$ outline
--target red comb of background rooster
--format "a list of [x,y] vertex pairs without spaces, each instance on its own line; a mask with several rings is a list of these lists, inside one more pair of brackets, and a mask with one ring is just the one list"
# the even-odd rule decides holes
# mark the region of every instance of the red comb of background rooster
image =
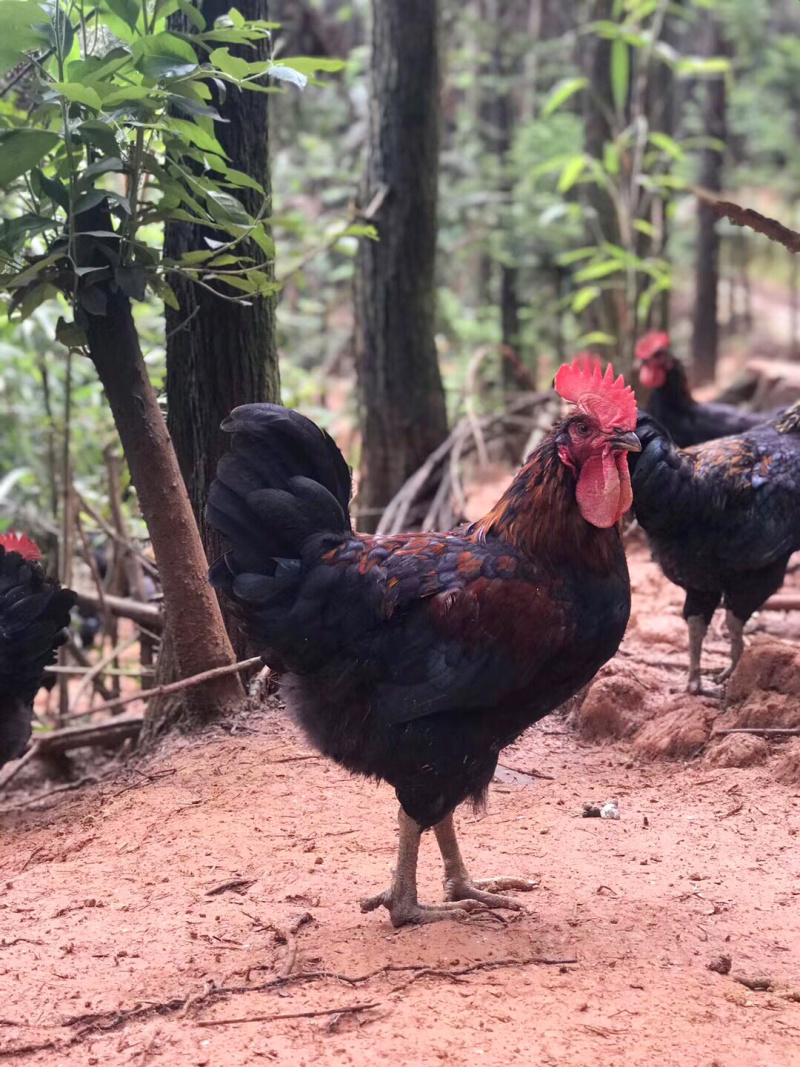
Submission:
[[638,342],[636,348],[636,358],[640,360],[645,360],[649,359],[658,352],[669,348],[670,340],[668,333],[657,331],[649,331],[642,336]]
[[609,429],[618,428],[628,431],[635,429],[637,420],[637,405],[631,387],[626,386],[622,374],[615,381],[611,363],[603,376],[599,361],[595,358],[587,359],[587,354],[580,354],[571,365],[564,364],[555,376],[555,389],[564,400],[576,404],[579,410],[597,419],[602,426]]
[[591,374],[595,368],[599,368],[602,374],[602,364],[599,356],[595,353],[588,351],[581,351],[575,354],[572,365],[573,367],[578,366],[588,374]]
[[8,552],[17,552],[25,559],[32,561],[38,561],[41,557],[41,553],[37,545],[25,535],[12,532],[5,535],[0,535],[0,546],[4,547]]

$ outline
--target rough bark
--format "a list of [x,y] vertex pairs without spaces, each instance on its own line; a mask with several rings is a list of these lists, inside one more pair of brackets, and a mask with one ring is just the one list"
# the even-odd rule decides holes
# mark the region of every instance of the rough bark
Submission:
[[[88,315],[88,346],[116,424],[141,509],[151,537],[162,584],[166,616],[171,620],[177,670],[180,678],[233,662],[233,651],[227,637],[215,595],[207,582],[205,558],[175,452],[143,359],[128,297],[107,282],[103,287],[107,302],[105,315]],[[232,709],[244,694],[239,679],[231,675],[187,694],[182,704],[183,720],[192,724],[208,721]],[[108,231],[111,227],[107,210],[102,207],[81,217],[85,229]],[[93,265],[91,246],[97,244],[95,239],[88,248],[79,240],[79,261],[84,265]],[[149,707],[148,717],[155,715]]]
[[[481,0],[480,12],[488,43],[488,56],[482,67],[483,81],[478,117],[482,142],[488,155],[496,160],[497,190],[503,197],[500,222],[504,237],[504,253],[497,266],[499,270],[498,294],[501,343],[520,357],[520,325],[519,274],[515,259],[513,220],[513,183],[509,168],[509,153],[512,146],[518,107],[514,91],[522,76],[522,54],[519,43],[528,29],[531,16],[529,3],[518,0]],[[502,363],[503,388],[507,392],[520,388],[519,377],[514,374],[515,363],[505,359]]]
[[379,512],[447,434],[446,406],[434,339],[439,107],[438,3],[433,0],[373,0],[370,120],[366,172],[360,198],[362,207],[380,203],[373,216],[380,241],[362,240],[356,270],[357,364],[363,438],[362,478],[359,496],[359,526],[374,530]]
[[[205,521],[204,510],[216,464],[228,446],[219,424],[234,406],[257,401],[279,402],[279,378],[275,334],[275,298],[257,298],[249,308],[232,302],[175,274],[170,280],[181,309],[166,309],[168,425],[209,562],[224,551],[221,538]],[[232,166],[259,182],[267,193],[267,204],[255,189],[238,189],[237,195],[252,216],[270,215],[270,173],[268,151],[268,95],[228,88],[227,97],[217,106],[223,121],[215,124],[215,132]],[[184,252],[207,248],[206,237],[219,239],[219,234],[200,225],[172,221],[165,228],[164,255],[177,260]],[[268,19],[265,0],[238,0],[236,6],[245,19]],[[253,62],[269,58],[269,42],[266,38],[251,49],[233,47],[231,51]],[[208,25],[231,8],[229,0],[205,0],[202,10]],[[239,657],[247,653],[238,627],[222,606],[226,625]],[[160,661],[159,681],[168,683],[171,643],[168,639]],[[260,262],[264,254],[252,243],[242,250]],[[180,30],[184,14],[172,15],[173,29]]]
[[[612,140],[614,134],[609,117],[615,113],[611,83],[611,41],[603,37],[586,35],[580,53],[581,65],[590,85],[589,91],[585,93],[584,129],[587,153],[602,161],[605,144]],[[586,313],[587,328],[600,330],[618,339],[617,349],[607,351],[613,361],[621,366],[624,358],[623,333],[627,325],[624,293],[614,286],[608,286],[602,290],[601,296],[590,305]],[[587,206],[594,217],[593,230],[601,235],[603,240],[619,245],[621,241],[619,224],[614,204],[609,194],[597,183],[589,182],[583,188]],[[591,19],[604,20],[612,19],[614,14],[614,0],[594,0],[590,5]]]
[[[712,207],[703,200],[698,200],[698,231],[696,261],[696,293],[693,320],[693,340],[692,345],[694,378],[696,383],[712,381],[715,376],[719,340],[718,309],[719,262],[720,241],[717,226],[717,219]],[[703,112],[704,135],[724,142],[726,129],[726,91],[724,78],[720,77],[707,82]],[[702,150],[699,183],[701,187],[713,193],[722,192],[724,156],[712,146]],[[705,17],[703,53],[708,56],[720,54],[725,47],[719,24],[710,11]]]

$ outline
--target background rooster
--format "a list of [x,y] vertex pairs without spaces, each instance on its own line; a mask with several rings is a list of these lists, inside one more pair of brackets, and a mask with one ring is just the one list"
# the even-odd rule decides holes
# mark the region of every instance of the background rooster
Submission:
[[631,462],[635,513],[667,578],[687,591],[683,614],[688,623],[690,660],[688,690],[699,693],[702,644],[709,624],[721,600],[725,604],[731,643],[731,665],[718,680],[723,681],[735,667],[743,648],[743,627],[753,613],[782,585],[789,558],[800,546],[800,401],[777,418],[742,435],[727,437],[680,451],[651,415],[641,414],[637,428],[643,451]]
[[31,734],[33,699],[42,681],[45,667],[54,661],[56,648],[64,643],[75,596],[71,591],[60,589],[57,583],[46,578],[39,562],[40,554],[36,545],[26,537],[11,534],[0,537],[0,765],[21,755]]
[[[394,925],[462,917],[475,907],[519,907],[497,890],[532,888],[524,879],[470,880],[459,852],[451,812],[465,799],[482,802],[502,748],[587,683],[618,648],[631,610],[629,579],[618,523],[632,501],[626,453],[638,449],[635,400],[629,387],[577,362],[558,371],[555,385],[562,397],[577,404],[577,412],[556,426],[532,454],[498,504],[482,520],[459,532],[374,537],[353,532],[349,515],[350,471],[332,439],[300,414],[265,403],[237,408],[222,426],[232,436],[232,452],[221,460],[210,494],[207,520],[229,538],[233,549],[211,567],[211,581],[237,601],[251,639],[282,678],[282,693],[314,745],[349,770],[392,783],[401,804],[399,856],[391,888],[363,903],[364,910],[386,905]],[[420,834],[432,826],[443,856],[448,903],[427,907],[417,902],[416,871]]]
[[639,378],[642,385],[651,390],[646,410],[669,432],[678,447],[686,447],[725,436],[744,432],[764,422],[769,416],[765,413],[747,412],[730,405],[718,403],[701,403],[692,398],[684,366],[671,353],[669,336],[662,332],[651,331],[642,336],[636,347],[636,357],[640,362]]

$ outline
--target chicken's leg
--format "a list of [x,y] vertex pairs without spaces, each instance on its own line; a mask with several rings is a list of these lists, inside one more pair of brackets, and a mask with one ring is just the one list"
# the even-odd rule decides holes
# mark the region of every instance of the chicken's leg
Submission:
[[417,862],[422,829],[401,807],[398,814],[399,840],[397,863],[390,888],[382,893],[362,901],[361,910],[365,912],[384,906],[389,910],[392,925],[396,927],[408,924],[420,924],[448,919],[465,920],[470,911],[481,909],[481,905],[474,899],[451,901],[431,906],[419,904],[417,898]]
[[515,877],[502,877],[474,880],[470,879],[461,855],[451,813],[435,826],[434,830],[444,863],[444,886],[447,899],[462,904],[475,900],[489,908],[506,908],[516,910],[524,910],[521,904],[512,897],[499,895],[498,891],[506,890],[529,891],[536,888],[536,883],[527,879]]
[[726,613],[726,623],[730,641],[730,655],[731,661],[729,667],[722,671],[717,678],[717,682],[724,682],[731,676],[736,667],[744,649],[744,641],[743,636],[744,622],[737,618],[729,608]]
[[689,672],[687,686],[687,691],[691,694],[698,695],[701,691],[701,659],[703,642],[708,628],[708,624],[702,615],[690,615],[687,620],[689,639]]

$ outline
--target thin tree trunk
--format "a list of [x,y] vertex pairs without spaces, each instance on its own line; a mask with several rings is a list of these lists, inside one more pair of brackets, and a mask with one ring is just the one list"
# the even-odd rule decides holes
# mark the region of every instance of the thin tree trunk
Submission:
[[[102,288],[108,304],[104,315],[88,315],[88,347],[115,421],[141,509],[151,537],[163,588],[165,613],[170,618],[177,677],[184,677],[233,662],[233,651],[227,637],[215,595],[207,582],[205,557],[175,452],[142,356],[129,299],[118,288],[106,283]],[[239,678],[233,674],[188,692],[174,718],[192,725],[210,720],[233,709],[244,693]],[[106,204],[79,216],[83,229],[108,231],[112,228]],[[78,240],[79,261],[82,266],[102,265],[107,262],[97,250],[98,238]],[[148,708],[147,719],[152,725],[160,722],[157,701]],[[149,738],[154,740],[155,730],[149,730]]]
[[[584,94],[585,104],[584,124],[586,151],[597,159],[603,159],[605,145],[614,138],[609,117],[615,112],[611,84],[611,41],[605,38],[586,35],[581,50],[581,66],[589,81],[589,90]],[[617,348],[607,350],[613,362],[621,364],[624,356],[622,337],[625,324],[625,296],[617,287],[608,285],[586,311],[586,325],[588,329],[601,331],[617,339]],[[587,203],[595,218],[596,237],[617,245],[621,243],[619,223],[613,201],[607,192],[597,183],[587,183],[583,190]],[[593,0],[590,9],[592,19],[604,20],[613,19],[615,7],[614,0]]]
[[371,93],[367,164],[360,200],[363,208],[372,205],[379,241],[361,241],[356,272],[356,346],[363,443],[362,477],[359,498],[359,526],[374,530],[380,512],[407,479],[442,441],[448,432],[445,401],[435,345],[435,271],[439,121],[438,3],[434,0],[373,0]]
[[[693,360],[694,378],[697,383],[713,381],[716,369],[719,337],[718,309],[719,261],[720,243],[716,217],[710,205],[699,199],[698,204],[698,234],[696,264],[696,295],[693,322]],[[706,89],[703,126],[705,136],[724,141],[726,124],[726,93],[724,77],[709,80]],[[724,156],[712,146],[702,150],[700,186],[712,192],[722,192]],[[713,56],[724,50],[724,42],[716,17],[710,12],[705,16],[704,39],[704,55]]]
[[[236,304],[177,275],[170,278],[180,309],[166,309],[168,424],[208,560],[213,561],[225,550],[219,534],[206,524],[204,512],[209,487],[227,445],[226,436],[218,428],[231,409],[246,402],[280,401],[278,364],[275,336],[275,298],[257,298],[250,307]],[[228,88],[227,97],[217,106],[223,121],[215,124],[215,133],[233,167],[259,182],[266,192],[266,202],[258,191],[242,187],[236,193],[251,215],[269,217],[271,210],[267,94]],[[186,251],[209,248],[204,239],[218,237],[215,231],[187,222],[166,223],[164,249],[166,257],[177,260]],[[266,0],[237,0],[236,8],[246,20],[268,18]],[[269,39],[264,37],[252,48],[232,47],[231,51],[252,62],[269,59]],[[202,10],[208,26],[230,9],[230,0],[205,0]],[[225,612],[225,623],[240,659],[247,653],[236,621]],[[162,651],[158,682],[171,682],[165,671],[169,665],[171,642],[166,640],[166,654]],[[258,262],[265,256],[252,241],[244,251]],[[180,30],[186,17],[181,12],[171,17],[173,29]],[[270,274],[271,262],[261,268]]]

